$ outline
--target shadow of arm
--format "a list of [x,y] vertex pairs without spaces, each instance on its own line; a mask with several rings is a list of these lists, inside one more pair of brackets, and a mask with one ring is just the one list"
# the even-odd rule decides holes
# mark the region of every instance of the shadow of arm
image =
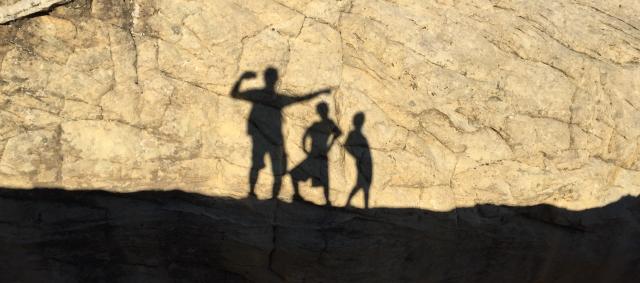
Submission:
[[306,101],[314,98],[322,94],[330,94],[331,90],[330,88],[325,88],[327,89],[322,89],[318,91],[307,94],[303,96],[281,96],[281,103],[283,107],[286,106],[297,103]]
[[309,137],[310,133],[310,128],[306,130],[302,138],[302,140],[301,145],[303,150],[306,154],[310,154],[310,150],[307,150],[306,145],[306,141]]
[[336,141],[343,133],[341,129],[334,123],[333,124],[332,132],[333,136],[329,146],[330,149]]
[[240,88],[243,81],[242,80],[255,78],[256,76],[255,72],[245,72],[236,82],[233,87],[230,93],[230,96],[237,99],[249,100],[253,100],[250,94],[251,92],[240,92]]

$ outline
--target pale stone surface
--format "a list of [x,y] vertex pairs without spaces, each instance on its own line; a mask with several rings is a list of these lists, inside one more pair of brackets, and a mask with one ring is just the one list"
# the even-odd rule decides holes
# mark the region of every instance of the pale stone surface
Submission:
[[48,9],[52,6],[58,4],[69,2],[71,0],[0,0],[0,24],[2,24],[13,20],[22,17]]
[[[636,282],[639,243],[640,139],[640,3],[636,0],[437,0],[77,0],[48,9],[53,1],[0,0],[0,31],[0,239],[0,282],[52,281],[215,282],[400,282]],[[315,105],[324,101],[342,134],[328,154],[331,203],[343,207],[357,181],[356,160],[345,147],[356,114],[365,114],[363,132],[372,153],[373,173],[369,209],[363,209],[363,191],[356,193],[352,204],[360,208],[326,208],[323,191],[308,181],[301,184],[301,195],[315,205],[293,200],[293,180],[286,174],[278,201],[272,201],[272,161],[267,156],[256,187],[257,199],[247,198],[253,145],[247,127],[258,127],[247,122],[252,105],[230,95],[235,82],[247,71],[257,72],[257,78],[243,81],[241,91],[263,87],[263,72],[268,66],[278,69],[277,91],[293,98],[331,87],[331,93],[283,109],[283,138],[289,170],[307,158],[302,136],[319,119]]]
[[[353,159],[342,146],[354,115],[361,111],[367,116],[363,131],[370,143],[373,160],[372,207],[413,207],[441,211],[480,204],[532,205],[546,203],[571,209],[599,207],[640,191],[640,5],[637,1],[515,1],[485,0],[445,1],[322,0],[304,1],[204,1],[98,0],[73,2],[56,8],[50,13],[0,26],[0,185],[19,187],[48,186],[72,188],[109,188],[114,191],[175,188],[209,195],[246,197],[252,147],[246,128],[250,104],[229,97],[230,88],[244,71],[258,71],[258,79],[247,81],[242,88],[262,87],[261,72],[270,65],[280,72],[279,92],[297,96],[331,86],[332,94],[285,109],[284,133],[290,169],[305,158],[300,141],[305,129],[317,120],[315,104],[322,100],[330,104],[330,114],[344,133],[329,155],[332,202],[343,206],[357,175]],[[267,168],[261,171],[257,191],[260,199],[271,197],[270,162],[266,160]],[[321,190],[308,185],[302,185],[303,196],[316,203],[324,204]],[[289,177],[285,177],[281,198],[288,201],[292,193]],[[359,193],[353,204],[363,205]],[[17,1],[2,2],[4,8]]]

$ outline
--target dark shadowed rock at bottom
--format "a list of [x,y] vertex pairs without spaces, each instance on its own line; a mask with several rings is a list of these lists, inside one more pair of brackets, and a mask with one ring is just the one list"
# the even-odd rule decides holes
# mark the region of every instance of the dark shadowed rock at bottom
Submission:
[[640,269],[640,200],[629,196],[605,207],[576,212],[545,205],[518,207],[484,205],[447,212],[434,212],[415,209],[377,208],[368,210],[329,208],[300,203],[215,198],[175,191],[166,192],[152,191],[122,194],[99,191],[69,191],[54,189],[18,190],[2,189],[0,193],[0,282],[636,282]]

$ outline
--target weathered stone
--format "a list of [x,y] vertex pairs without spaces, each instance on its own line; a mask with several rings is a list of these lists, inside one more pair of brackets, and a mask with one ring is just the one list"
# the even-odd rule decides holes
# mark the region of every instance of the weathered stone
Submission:
[[[490,0],[435,1],[407,0],[271,0],[257,1],[235,0],[196,1],[174,0],[77,0],[31,16],[57,1],[0,1],[0,33],[0,185],[14,187],[102,188],[117,192],[174,189],[216,197],[245,198],[249,192],[251,167],[262,164],[255,190],[258,200],[274,197],[286,202],[295,201],[292,177],[285,172],[279,197],[272,194],[273,168],[285,155],[267,156],[283,147],[286,152],[286,168],[290,170],[308,158],[302,138],[312,123],[323,121],[315,106],[328,103],[328,116],[343,132],[326,155],[326,176],[314,177],[328,180],[332,205],[344,206],[358,180],[357,161],[366,159],[348,150],[354,146],[371,152],[372,177],[369,206],[417,209],[455,213],[458,209],[487,205],[531,206],[545,204],[568,210],[583,210],[606,206],[625,196],[640,195],[640,17],[640,5],[636,0],[514,1]],[[282,137],[252,144],[251,131],[258,137],[279,135],[279,124],[264,130],[249,118],[258,106],[239,99],[239,93],[268,87],[266,69],[278,70],[273,90],[294,100],[329,88],[331,92],[282,109]],[[325,205],[324,191],[310,180],[300,182],[300,195],[311,203]],[[360,113],[365,116],[360,134],[366,138],[366,145],[348,145],[349,132],[360,131],[353,119]],[[252,152],[258,145],[269,149],[264,156],[252,160]],[[352,200],[353,205],[362,209],[364,195],[360,190]],[[582,215],[568,226],[575,228],[589,217]],[[280,120],[277,111],[259,118]],[[244,75],[245,79],[234,93],[234,85]],[[25,3],[37,3],[26,10]],[[494,217],[486,223],[500,223]]]
[[[604,162],[599,175],[608,176],[612,165],[639,179],[639,85],[633,78],[640,74],[636,20],[625,16],[639,7],[631,2],[615,6],[582,1],[563,4],[560,14],[552,14],[539,3],[462,1],[449,10],[451,3],[364,1],[333,1],[251,2],[102,1],[83,6],[80,2],[54,9],[51,13],[3,26],[1,88],[6,111],[2,128],[17,134],[20,128],[55,131],[60,125],[86,125],[73,130],[97,137],[113,121],[147,135],[148,139],[182,146],[166,156],[169,161],[159,164],[136,151],[148,151],[143,144],[118,156],[119,170],[130,171],[127,166],[177,166],[169,160],[218,160],[204,183],[237,188],[236,196],[249,184],[240,172],[250,168],[251,143],[244,128],[250,105],[227,98],[233,83],[243,71],[261,71],[272,65],[280,72],[279,91],[300,96],[328,86],[334,90],[323,101],[329,102],[331,115],[346,134],[351,128],[351,118],[358,112],[366,113],[364,132],[370,142],[374,161],[373,193],[372,202],[390,206],[415,206],[390,195],[394,188],[411,187],[418,191],[442,188],[440,195],[470,189],[475,200],[455,194],[456,204],[542,202],[582,204],[583,199],[561,200],[550,183],[569,170],[576,174],[594,162]],[[289,169],[305,158],[299,140],[313,120],[315,100],[285,110],[285,137]],[[330,153],[332,190],[338,203],[345,202],[356,172],[342,147],[336,145]],[[547,180],[534,192],[496,177],[472,185],[453,180],[483,180],[485,170],[500,170],[500,163],[531,167],[517,174],[519,180]],[[72,175],[63,174],[50,185],[74,187],[80,179],[91,187],[91,168],[76,168]],[[589,184],[618,196],[639,193],[639,186],[612,187],[609,178]],[[124,185],[110,173],[100,180],[102,186],[119,187]],[[267,168],[259,182],[265,197],[270,195]],[[160,185],[147,177],[129,181],[144,187]],[[248,80],[243,89],[263,87],[261,80]],[[324,202],[315,190],[304,189],[315,203]],[[107,151],[104,156],[117,153],[121,146],[94,149]],[[239,172],[237,178],[220,179],[227,170]],[[180,186],[182,179],[177,175],[167,182]],[[149,172],[164,171],[168,168],[143,168]],[[527,190],[524,196],[503,193]],[[65,152],[51,153],[66,161]],[[70,135],[62,126],[62,138]],[[90,8],[87,13],[69,12]],[[136,136],[124,135],[123,142]],[[481,196],[472,191],[486,191]]]
[[0,0],[0,6],[3,10],[0,10],[0,24],[2,24],[16,19],[22,17],[48,9],[52,6],[58,4],[69,2],[71,0]]

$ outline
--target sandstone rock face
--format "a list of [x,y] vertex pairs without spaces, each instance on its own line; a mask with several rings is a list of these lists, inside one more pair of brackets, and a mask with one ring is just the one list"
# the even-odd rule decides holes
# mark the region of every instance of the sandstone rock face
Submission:
[[50,8],[52,5],[69,2],[69,0],[0,0],[0,6],[2,9],[0,12],[0,24],[2,24],[16,19],[21,17],[30,15]]
[[[230,98],[231,88],[245,70],[260,73],[269,66],[279,69],[278,92],[295,96],[329,87],[333,93],[284,109],[284,142],[288,155],[287,168],[292,168],[306,157],[300,142],[306,128],[319,119],[313,109],[322,100],[330,105],[329,115],[345,133],[353,129],[352,116],[361,111],[367,116],[362,130],[370,144],[374,166],[370,206],[415,207],[442,211],[482,203],[521,205],[548,203],[575,210],[604,205],[628,194],[639,194],[640,76],[640,5],[631,0],[602,3],[595,1],[397,1],[319,0],[297,1],[133,1],[98,0],[80,1],[57,7],[49,13],[0,26],[0,128],[0,184],[15,187],[50,186],[72,188],[108,188],[116,191],[150,188],[176,188],[209,195],[241,197],[247,194],[252,145],[245,126],[251,104]],[[345,134],[328,153],[332,203],[343,205],[356,179],[355,160],[344,150]],[[261,199],[271,197],[271,166],[267,160],[267,169],[260,171],[256,192]],[[323,204],[322,193],[303,182],[301,191],[305,198]],[[286,176],[280,198],[291,199],[291,183]],[[242,89],[262,87],[261,77],[244,82]],[[4,1],[5,8],[20,1]]]
[[[288,170],[305,161],[310,145],[301,143],[308,128],[322,119],[315,109],[322,101],[328,105],[328,117],[342,130],[326,157],[326,170],[309,170],[330,183],[329,201],[336,206],[345,205],[362,169],[356,165],[370,152],[372,175],[369,204],[371,208],[405,208],[441,212],[454,219],[463,219],[462,211],[481,205],[532,206],[546,204],[576,212],[608,205],[627,195],[640,195],[640,2],[633,0],[599,1],[405,0],[222,0],[200,1],[174,0],[75,0],[42,13],[20,18],[61,1],[29,1],[3,0],[0,7],[0,34],[0,186],[15,188],[54,187],[69,189],[101,189],[118,193],[150,190],[180,190],[212,197],[243,199],[249,192],[251,167],[264,161],[266,167],[258,172],[255,192],[259,201],[273,197],[272,183],[281,177],[270,169],[284,161]],[[267,67],[278,70],[274,90],[293,101],[327,88],[332,91],[282,109],[282,140],[272,141],[279,127],[263,129],[251,120],[252,104],[234,97],[234,85],[251,70],[257,77],[246,76],[235,94],[268,87]],[[326,203],[323,190],[308,180],[300,182],[301,197],[320,206]],[[293,180],[285,173],[278,197],[284,203],[293,202]],[[469,223],[498,225],[502,216],[484,212]],[[251,160],[256,147],[268,153],[286,149],[286,159],[264,157]],[[592,221],[580,215],[568,224],[553,216],[542,221],[574,227]],[[359,131],[368,143],[350,144],[348,135]],[[256,116],[262,122],[280,118],[278,111]],[[357,192],[352,202],[355,207],[364,207],[362,191]],[[365,115],[361,131],[353,121],[358,113]],[[321,236],[317,236],[309,245],[322,251]],[[13,9],[26,3],[35,3],[28,9]],[[253,132],[262,139],[259,143],[247,134]],[[455,223],[440,231],[455,231]]]

